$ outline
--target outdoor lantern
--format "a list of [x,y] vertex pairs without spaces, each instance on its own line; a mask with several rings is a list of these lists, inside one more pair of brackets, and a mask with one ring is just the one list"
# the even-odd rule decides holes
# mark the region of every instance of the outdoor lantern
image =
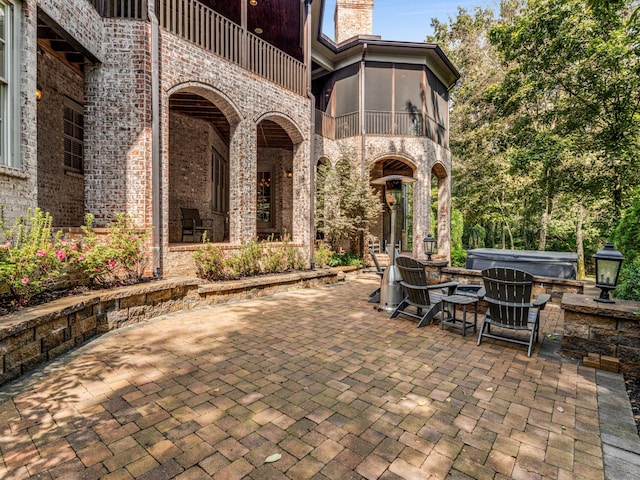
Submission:
[[618,251],[614,249],[614,245],[610,242],[605,244],[604,248],[600,250],[594,255],[596,267],[596,287],[601,289],[600,297],[595,299],[595,301],[607,303],[614,303],[609,296],[609,291],[615,289],[617,284],[621,266],[624,259],[623,255]]
[[435,249],[436,244],[436,240],[429,233],[424,239],[423,241],[424,245],[424,250],[428,260],[430,261]]

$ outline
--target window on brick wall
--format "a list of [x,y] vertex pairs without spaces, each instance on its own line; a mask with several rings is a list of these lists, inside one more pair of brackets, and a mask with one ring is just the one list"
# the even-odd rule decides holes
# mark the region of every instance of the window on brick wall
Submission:
[[0,0],[0,165],[19,168],[19,156],[18,152],[19,140],[19,97],[19,65],[18,61],[19,33],[19,16],[20,9],[15,6],[11,0]]
[[212,207],[213,211],[223,213],[227,212],[227,189],[226,185],[227,169],[227,161],[214,149],[212,149]]
[[83,107],[79,104],[67,98],[64,105],[64,164],[66,169],[79,173],[83,173],[84,145],[84,120]]

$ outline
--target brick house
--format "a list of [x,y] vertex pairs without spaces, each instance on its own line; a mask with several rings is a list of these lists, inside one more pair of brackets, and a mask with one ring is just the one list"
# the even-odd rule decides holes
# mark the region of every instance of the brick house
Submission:
[[[448,147],[448,91],[459,75],[436,44],[385,41],[372,35],[373,0],[337,0],[335,42],[321,33],[324,0],[0,0],[0,197],[8,222],[35,205],[52,214],[56,227],[78,228],[89,211],[102,226],[117,212],[128,212],[140,227],[152,229],[153,270],[162,275],[184,273],[196,244],[185,242],[181,226],[181,208],[197,208],[203,218],[212,219],[211,240],[233,248],[248,238],[288,235],[309,256],[314,243],[313,210],[314,174],[319,162],[337,162],[345,145],[353,149],[372,178],[395,173],[416,177],[410,226],[403,218],[404,248],[418,253],[419,241],[430,229],[431,177],[438,179],[438,237],[441,255],[448,257],[451,156]],[[371,232],[383,241],[389,233],[385,214]]]

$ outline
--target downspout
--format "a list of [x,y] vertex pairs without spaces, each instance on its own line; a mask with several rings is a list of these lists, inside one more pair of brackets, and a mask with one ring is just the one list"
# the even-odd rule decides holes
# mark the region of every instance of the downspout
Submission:
[[365,148],[366,144],[366,131],[365,104],[366,100],[365,95],[365,61],[367,50],[367,43],[364,43],[361,61],[360,70],[361,85],[360,92],[360,111],[361,123],[360,127],[361,135],[361,175],[364,177],[366,170]]
[[310,180],[310,210],[309,215],[310,219],[309,242],[309,249],[310,267],[313,271],[315,267],[315,262],[314,258],[315,252],[315,239],[316,235],[315,228],[315,194],[316,196],[314,146],[315,128],[315,97],[312,92],[311,45],[311,37],[312,33],[311,28],[311,6],[312,0],[305,0],[306,22],[305,29],[307,80],[307,96],[310,102],[310,134],[309,138]]
[[161,277],[162,273],[161,246],[161,197],[160,193],[161,185],[160,139],[159,96],[159,23],[155,13],[155,2],[147,2],[148,10],[148,14],[151,21],[151,98],[152,120],[152,220],[152,263],[153,273],[156,278]]

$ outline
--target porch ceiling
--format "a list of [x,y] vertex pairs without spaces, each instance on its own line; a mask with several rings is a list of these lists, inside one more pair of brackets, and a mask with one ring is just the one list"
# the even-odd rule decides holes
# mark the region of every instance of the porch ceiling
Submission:
[[[171,111],[203,120],[211,123],[228,146],[230,139],[230,125],[223,113],[217,106],[201,96],[196,94],[185,92],[178,92],[170,96],[169,105]],[[275,122],[268,120],[264,120],[257,126],[257,140],[259,148],[277,148],[289,150],[293,150],[293,143],[289,136],[283,128]]]
[[[301,0],[258,0],[255,6],[250,5],[247,0],[247,30],[299,60],[303,61],[301,16]],[[199,0],[206,5],[235,23],[241,25],[241,0]],[[257,28],[262,29],[261,33],[256,32]]]

